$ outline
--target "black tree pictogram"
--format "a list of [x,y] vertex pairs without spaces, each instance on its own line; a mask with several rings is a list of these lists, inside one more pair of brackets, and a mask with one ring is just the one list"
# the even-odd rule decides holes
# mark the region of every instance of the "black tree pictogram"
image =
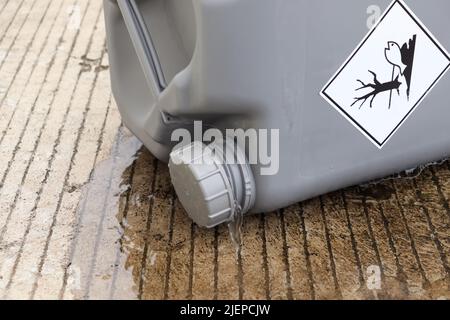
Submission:
[[370,106],[372,109],[374,100],[378,94],[385,92],[391,92],[396,89],[399,95],[400,94],[399,89],[402,83],[398,80],[398,76],[392,81],[381,83],[379,82],[375,73],[369,70],[368,72],[372,74],[374,77],[373,83],[366,84],[360,80],[356,80],[363,86],[355,90],[357,91],[370,88],[374,90],[363,96],[355,98],[355,100],[351,106],[353,106],[357,103],[361,101],[360,110],[369,98],[371,98],[370,102]]

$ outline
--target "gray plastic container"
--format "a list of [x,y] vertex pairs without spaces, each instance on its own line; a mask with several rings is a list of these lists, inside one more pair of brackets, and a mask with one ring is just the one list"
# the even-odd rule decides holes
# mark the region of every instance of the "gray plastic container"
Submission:
[[[113,92],[125,124],[158,159],[168,162],[175,143],[171,141],[171,133],[178,128],[192,129],[195,120],[221,130],[230,128],[279,130],[279,171],[273,175],[261,175],[262,164],[227,165],[213,159],[209,166],[194,164],[192,158],[180,156],[178,149],[173,152],[170,169],[176,191],[190,216],[201,226],[211,227],[234,219],[239,212],[254,213],[267,212],[335,190],[379,178],[450,156],[450,108],[448,96],[450,80],[446,72],[450,64],[446,48],[450,48],[450,2],[446,0],[411,0],[407,1],[373,0],[132,0],[104,0]],[[185,148],[205,150],[205,144],[194,143]],[[378,22],[372,29],[367,29],[371,22]]]

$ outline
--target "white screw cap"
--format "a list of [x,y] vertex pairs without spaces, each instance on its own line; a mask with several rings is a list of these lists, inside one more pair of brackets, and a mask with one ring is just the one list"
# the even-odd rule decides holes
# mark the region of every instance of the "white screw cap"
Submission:
[[[226,164],[218,150],[224,150],[216,144],[207,146],[200,142],[196,141],[187,146],[173,151],[170,156],[169,169],[175,190],[181,203],[195,223],[202,227],[211,228],[223,223],[232,221],[236,214],[244,214],[253,206],[255,198],[255,185],[251,170],[244,157],[242,163]],[[238,159],[242,159],[243,154],[237,146],[232,143]],[[228,141],[225,148],[232,147]],[[212,152],[213,148],[217,152]]]

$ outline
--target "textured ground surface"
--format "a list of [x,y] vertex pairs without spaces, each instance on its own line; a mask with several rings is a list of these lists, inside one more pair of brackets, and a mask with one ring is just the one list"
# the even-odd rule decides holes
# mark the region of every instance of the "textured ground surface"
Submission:
[[156,160],[121,126],[119,114],[111,98],[101,1],[73,0],[0,0],[0,298],[153,298],[306,299],[335,298],[418,298],[437,299],[450,298],[450,166],[448,162],[427,169],[418,177],[389,180],[373,186],[357,187],[327,195],[274,213],[246,218],[243,230],[243,248],[237,255],[225,226],[212,230],[201,230],[191,224],[173,193],[166,166]]

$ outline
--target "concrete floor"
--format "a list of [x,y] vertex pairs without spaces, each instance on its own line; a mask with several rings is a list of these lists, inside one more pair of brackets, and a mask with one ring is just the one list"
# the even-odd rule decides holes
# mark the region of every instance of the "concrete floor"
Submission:
[[166,165],[155,160],[121,124],[119,114],[111,96],[101,0],[0,0],[0,298],[68,299],[134,298],[149,299],[240,299],[342,299],[410,298],[441,299],[450,298],[450,162],[426,168],[420,175],[386,180],[375,185],[355,187],[308,201],[274,213],[246,218],[243,227],[243,246],[237,254],[225,226],[210,230],[199,229],[191,223],[174,195]]

